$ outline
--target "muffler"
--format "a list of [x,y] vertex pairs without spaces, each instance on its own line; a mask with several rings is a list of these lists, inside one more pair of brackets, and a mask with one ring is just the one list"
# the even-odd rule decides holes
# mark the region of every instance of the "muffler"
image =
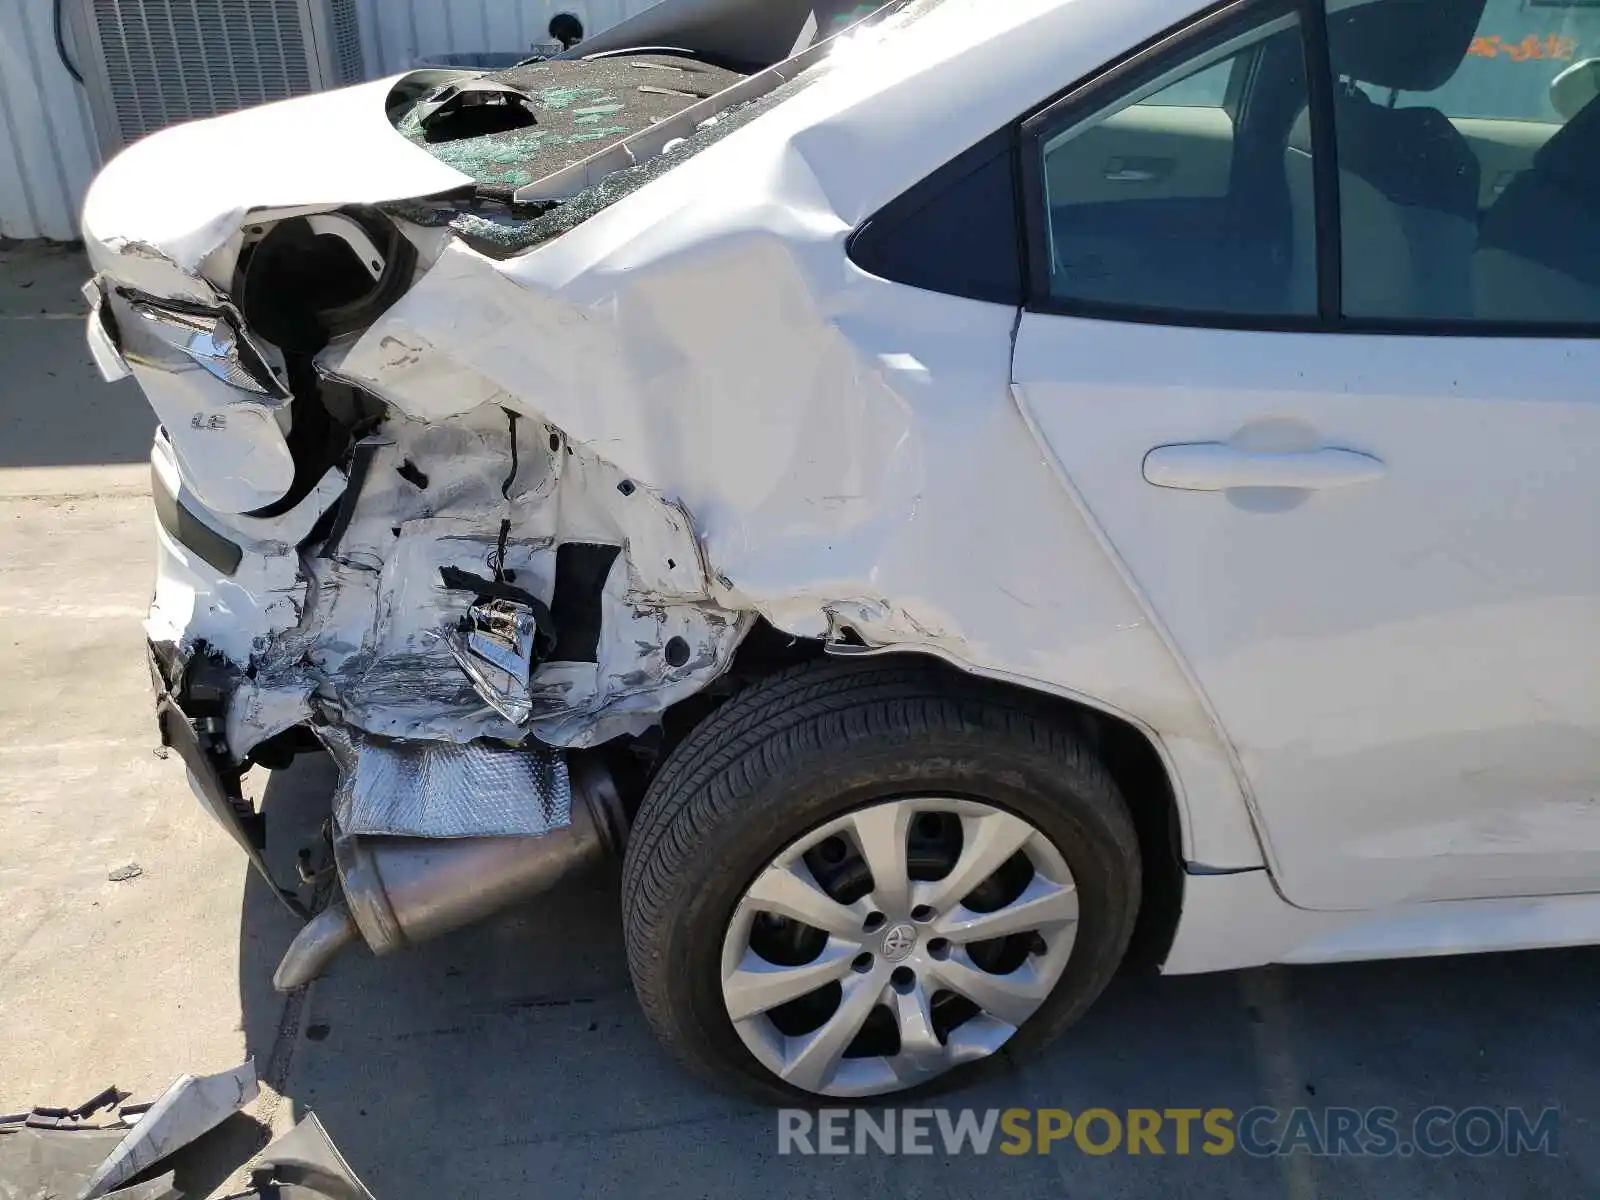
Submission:
[[274,974],[274,988],[287,993],[319,976],[358,935],[379,956],[460,928],[538,894],[622,851],[629,821],[608,770],[597,760],[586,758],[570,765],[572,798],[569,824],[538,836],[432,838],[334,835],[334,858],[342,896],[306,925],[290,946]]

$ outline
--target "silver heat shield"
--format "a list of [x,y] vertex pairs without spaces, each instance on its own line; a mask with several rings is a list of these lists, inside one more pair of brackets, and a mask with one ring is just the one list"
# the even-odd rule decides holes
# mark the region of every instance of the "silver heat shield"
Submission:
[[508,749],[480,744],[384,742],[345,727],[320,726],[315,730],[340,767],[340,779],[332,802],[337,825],[344,834],[441,838],[545,835],[571,823],[572,791],[565,754],[545,748]]

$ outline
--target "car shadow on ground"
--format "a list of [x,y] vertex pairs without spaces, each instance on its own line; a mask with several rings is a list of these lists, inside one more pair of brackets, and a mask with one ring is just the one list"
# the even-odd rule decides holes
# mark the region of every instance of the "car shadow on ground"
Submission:
[[129,465],[147,462],[156,420],[136,383],[129,379],[107,385],[94,365],[85,340],[84,319],[87,307],[79,291],[92,272],[80,248],[29,241],[0,247],[0,377],[6,384],[0,395],[0,468]]
[[[269,978],[296,925],[254,877],[245,889],[240,993],[248,1048],[297,1114],[314,1109],[380,1200],[443,1195],[749,1195],[757,1188],[789,1195],[917,1194],[1043,1196],[1141,1195],[1171,1191],[1220,1196],[1572,1196],[1597,1193],[1600,1159],[1592,1135],[1600,1097],[1592,1066],[1600,1060],[1600,952],[1594,949],[1254,971],[1176,979],[1133,973],[1118,979],[1080,1025],[1035,1061],[1007,1067],[928,1105],[977,1108],[1152,1109],[1395,1107],[1404,1123],[1426,1106],[1561,1109],[1556,1156],[1269,1158],[1233,1155],[1179,1154],[1169,1131],[1163,1155],[1088,1155],[1068,1143],[1048,1156],[780,1157],[774,1115],[702,1085],[659,1050],[632,998],[622,947],[616,870],[602,871],[479,927],[380,961],[358,946],[287,1005]],[[270,778],[264,794],[276,867],[291,878],[296,833],[313,838],[333,778],[330,763],[309,757]]]

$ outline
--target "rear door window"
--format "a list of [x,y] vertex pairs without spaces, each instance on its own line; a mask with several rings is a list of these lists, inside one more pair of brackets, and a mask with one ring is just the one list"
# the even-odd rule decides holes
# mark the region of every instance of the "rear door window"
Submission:
[[1481,325],[1593,325],[1600,322],[1600,18],[1600,4],[1534,0],[1329,0],[1328,25],[1340,186],[1343,313],[1364,320],[1460,324],[1462,333]]
[[1547,0],[1489,0],[1463,65],[1451,80],[1429,95],[1429,102],[1452,118],[1485,118],[1556,122],[1564,118],[1553,103],[1551,83],[1559,74],[1578,63],[1600,55],[1600,2],[1551,2]]
[[[1310,141],[1302,147],[1303,168],[1290,180],[1284,145],[1308,101],[1301,27],[1296,13],[1267,11],[1242,30],[1226,29],[1196,40],[1187,55],[1089,113],[1070,98],[1059,118],[1048,111],[1030,123],[1029,148],[1042,234],[1040,273],[1047,276],[1046,304],[1056,311],[1188,321],[1309,318],[1317,311]],[[1303,217],[1295,215],[1295,190],[1302,192]]]

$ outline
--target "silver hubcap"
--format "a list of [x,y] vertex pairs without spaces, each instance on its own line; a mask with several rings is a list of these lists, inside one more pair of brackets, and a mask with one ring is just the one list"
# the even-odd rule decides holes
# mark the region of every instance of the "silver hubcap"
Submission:
[[757,876],[736,907],[722,947],[722,991],[728,1014],[745,1045],[773,1073],[796,1087],[822,1096],[859,1097],[895,1092],[996,1052],[1045,1000],[1061,977],[1074,943],[1079,910],[1074,881],[1063,856],[1041,831],[1012,813],[972,801],[928,798],[890,801],[869,806],[813,830],[787,847]]

